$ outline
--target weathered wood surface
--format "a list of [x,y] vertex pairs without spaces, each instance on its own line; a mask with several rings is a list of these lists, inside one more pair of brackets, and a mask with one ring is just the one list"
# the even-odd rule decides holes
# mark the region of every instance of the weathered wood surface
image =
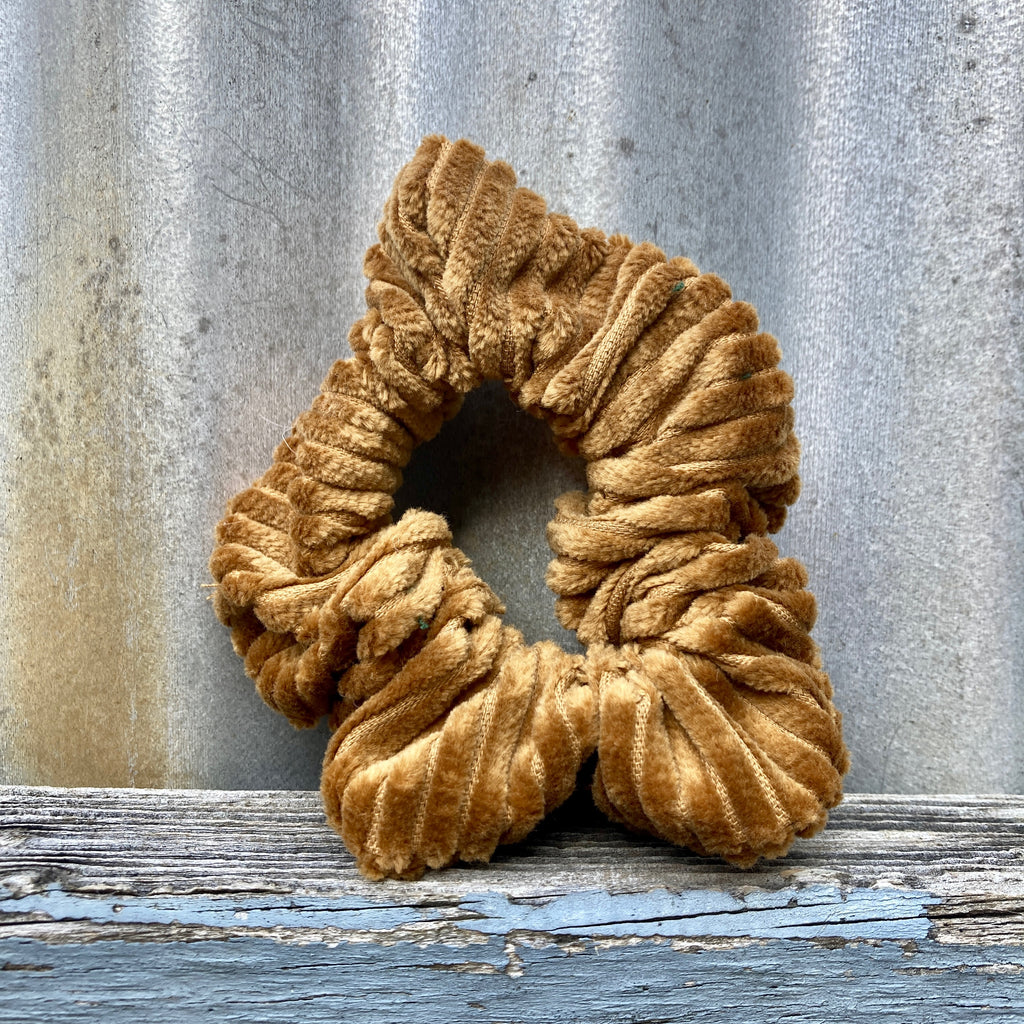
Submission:
[[349,854],[325,824],[316,793],[80,790],[0,788],[0,1021],[242,1021],[249,1022],[528,1021],[647,1022],[652,1021],[1010,1021],[1024,1019],[1024,796],[956,797],[849,796],[821,837],[800,842],[789,857],[746,872],[603,827],[580,799],[541,828],[527,844],[502,851],[493,863],[433,873],[417,883],[369,882],[355,872]]

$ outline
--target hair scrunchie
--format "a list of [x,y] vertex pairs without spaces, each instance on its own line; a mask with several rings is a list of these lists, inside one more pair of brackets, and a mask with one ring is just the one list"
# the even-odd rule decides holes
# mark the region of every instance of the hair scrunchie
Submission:
[[[654,247],[578,226],[517,183],[512,169],[469,142],[431,136],[399,174],[365,264],[368,309],[349,334],[354,357],[334,363],[311,409],[299,416],[262,478],[231,500],[211,562],[217,610],[265,701],[301,727],[328,713],[333,732],[323,766],[322,791],[328,818],[370,877],[411,877],[458,860],[488,860],[498,844],[518,841],[572,792],[581,764],[597,751],[594,799],[613,820],[742,866],[784,853],[795,837],[817,832],[839,800],[848,758],[818,650],[809,635],[816,609],[799,562],[781,558],[766,534],[779,528],[799,489],[790,384],[774,338],[758,332],[754,308],[732,299],[724,281]],[[560,621],[586,644],[586,655],[570,655],[549,641],[526,646],[519,631],[501,623],[502,605],[453,542],[443,518],[415,509],[391,523],[392,497],[416,445],[432,437],[483,379],[502,379],[520,408],[547,421],[562,447],[586,459],[589,492],[562,495],[547,534],[555,555],[547,576]]]

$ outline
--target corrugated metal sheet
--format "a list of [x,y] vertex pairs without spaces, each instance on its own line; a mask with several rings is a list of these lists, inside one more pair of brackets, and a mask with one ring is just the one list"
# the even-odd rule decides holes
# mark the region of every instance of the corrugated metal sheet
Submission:
[[[850,789],[933,792],[1024,789],[1024,547],[1021,215],[1024,111],[1020,50],[1024,17],[1018,5],[819,3],[450,3],[389,0],[345,5],[230,3],[196,0],[49,5],[26,2],[0,6],[0,214],[4,245],[0,276],[3,683],[0,781],[66,784],[280,787],[316,785],[324,733],[297,734],[260,705],[203,597],[211,532],[227,498],[262,470],[278,437],[312,398],[362,304],[361,260],[394,174],[426,132],[469,136],[514,165],[522,181],[580,222],[649,239],[722,275],[780,340],[796,384],[805,492],[779,542],[807,562],[822,609],[818,628],[854,755]],[[485,388],[431,446],[418,452],[399,499],[450,513],[461,542],[529,637],[561,638],[543,580],[550,499],[580,479],[579,468],[556,457],[542,429]]]

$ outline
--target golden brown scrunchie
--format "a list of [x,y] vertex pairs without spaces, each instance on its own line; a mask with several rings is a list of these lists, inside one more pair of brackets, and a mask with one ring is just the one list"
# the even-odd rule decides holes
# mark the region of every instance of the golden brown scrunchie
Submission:
[[[580,765],[597,750],[594,799],[616,821],[743,866],[784,853],[795,837],[817,832],[839,800],[848,758],[817,649],[809,635],[816,608],[800,563],[780,557],[765,533],[778,529],[799,488],[789,377],[778,369],[779,350],[748,304],[733,302],[725,282],[649,245],[579,227],[517,183],[508,164],[487,161],[479,146],[432,136],[399,174],[366,263],[368,310],[349,334],[354,358],[335,362],[311,408],[298,418],[266,474],[230,502],[212,559],[216,609],[266,702],[302,727],[329,713],[334,732],[324,762],[322,789],[328,816],[367,875],[407,877],[460,860],[487,860],[498,844],[518,841],[573,790]],[[556,556],[547,573],[559,619],[587,645],[586,656],[570,655],[548,641],[530,646],[499,618],[505,609],[457,548],[442,517],[415,509],[391,524],[392,496],[415,446],[435,435],[471,389],[500,377],[521,408],[548,421],[560,445],[586,459],[589,492],[563,495],[547,534]]]

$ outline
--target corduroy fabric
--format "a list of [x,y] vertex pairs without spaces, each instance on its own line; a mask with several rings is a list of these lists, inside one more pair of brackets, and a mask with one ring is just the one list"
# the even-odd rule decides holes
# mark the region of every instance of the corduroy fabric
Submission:
[[[368,310],[349,333],[354,357],[334,363],[312,407],[298,418],[266,474],[229,504],[211,561],[217,610],[265,701],[301,726],[329,715],[334,732],[325,757],[322,788],[327,813],[367,875],[409,877],[460,860],[487,860],[498,844],[521,839],[573,790],[581,764],[597,751],[594,799],[616,821],[741,865],[785,853],[795,836],[815,833],[838,802],[848,761],[829,681],[810,633],[816,608],[800,563],[781,558],[766,534],[779,528],[799,489],[789,376],[778,369],[779,347],[720,279],[649,245],[579,227],[517,183],[512,170],[471,143],[432,136],[400,172],[365,264]],[[416,445],[432,437],[482,379],[502,379],[522,409],[547,421],[562,446],[586,459],[589,491],[561,497],[547,535],[555,555],[548,574],[559,618],[588,648],[585,656],[569,655],[550,642],[529,645],[501,619],[502,605],[455,546],[443,518],[417,509],[391,523],[392,496]]]

